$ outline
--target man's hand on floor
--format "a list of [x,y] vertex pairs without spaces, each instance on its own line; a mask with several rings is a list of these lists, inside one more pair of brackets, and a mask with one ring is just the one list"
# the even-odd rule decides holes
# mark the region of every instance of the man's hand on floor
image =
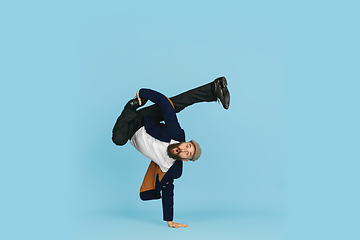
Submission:
[[168,226],[174,228],[184,227],[188,227],[188,225],[179,223],[176,223],[172,221],[167,221]]

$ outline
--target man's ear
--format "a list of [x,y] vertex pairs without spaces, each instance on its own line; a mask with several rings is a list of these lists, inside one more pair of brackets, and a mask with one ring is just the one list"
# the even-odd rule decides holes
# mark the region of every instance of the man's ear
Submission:
[[187,159],[183,159],[181,160],[187,162],[189,160]]

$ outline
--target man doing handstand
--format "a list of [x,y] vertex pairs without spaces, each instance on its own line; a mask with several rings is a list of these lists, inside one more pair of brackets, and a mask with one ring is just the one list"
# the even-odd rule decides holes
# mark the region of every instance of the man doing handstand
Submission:
[[[173,222],[173,212],[174,180],[180,177],[182,173],[183,161],[196,161],[201,155],[201,149],[199,144],[195,140],[185,141],[185,132],[180,126],[176,114],[192,104],[202,102],[210,102],[220,100],[225,109],[229,108],[230,100],[230,96],[227,86],[227,81],[225,77],[219,77],[212,82],[170,98],[170,99],[158,92],[150,89],[141,89],[136,93],[136,97],[128,102],[116,122],[112,134],[112,139],[115,144],[120,146],[125,145],[128,140],[140,152],[147,157],[152,160],[145,175],[140,191],[140,199],[145,200],[162,199],[163,213],[163,220],[167,222],[168,226],[176,228],[181,227],[187,227],[188,225]],[[140,106],[144,106],[149,99],[154,105],[137,110]]]

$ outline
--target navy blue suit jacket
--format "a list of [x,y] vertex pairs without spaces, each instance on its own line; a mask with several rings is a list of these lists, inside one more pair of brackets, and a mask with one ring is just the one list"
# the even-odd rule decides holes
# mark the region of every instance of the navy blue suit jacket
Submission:
[[[144,119],[144,125],[147,133],[153,137],[161,141],[170,143],[171,139],[181,142],[185,142],[185,131],[181,128],[177,118],[175,110],[170,100],[162,94],[156,91],[149,89],[139,89],[139,97],[142,99],[147,99],[158,105],[161,109],[161,113],[165,123],[159,122],[155,117],[147,116]],[[149,200],[162,198],[164,221],[173,221],[173,203],[174,189],[173,180],[179,178],[182,173],[182,169],[183,161],[177,159],[161,180],[156,182],[155,191],[146,193],[140,193],[141,200]],[[160,193],[162,190],[162,197],[161,197]]]

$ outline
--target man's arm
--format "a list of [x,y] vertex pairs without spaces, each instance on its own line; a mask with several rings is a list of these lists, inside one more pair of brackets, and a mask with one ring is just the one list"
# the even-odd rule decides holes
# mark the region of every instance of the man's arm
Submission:
[[181,128],[177,118],[175,110],[172,104],[168,98],[164,95],[154,90],[142,88],[137,92],[137,96],[139,100],[139,104],[141,101],[141,99],[147,99],[158,105],[161,110],[161,114],[165,122],[165,127],[169,132],[178,131],[183,131]]
[[167,221],[168,226],[174,228],[184,227],[188,227],[188,225],[174,222],[172,221],[173,219],[173,195],[174,185],[171,183],[169,183],[165,185],[162,191],[162,196],[163,212],[163,216],[165,221]]

